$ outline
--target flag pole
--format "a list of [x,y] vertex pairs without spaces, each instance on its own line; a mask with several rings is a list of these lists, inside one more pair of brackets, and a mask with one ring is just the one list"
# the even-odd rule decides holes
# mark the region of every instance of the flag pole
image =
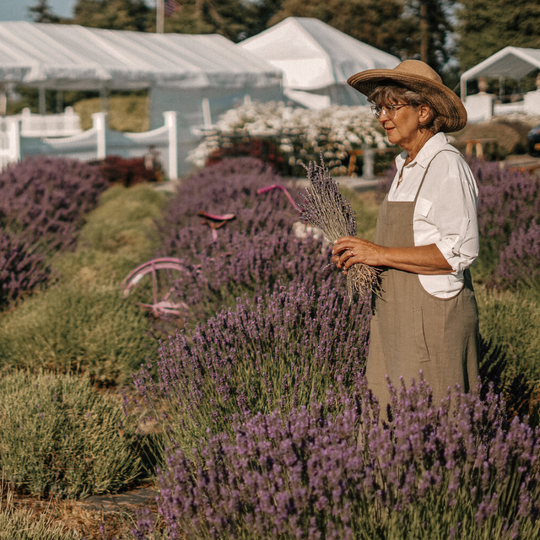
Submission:
[[156,33],[160,33],[163,34],[164,32],[164,0],[156,0]]

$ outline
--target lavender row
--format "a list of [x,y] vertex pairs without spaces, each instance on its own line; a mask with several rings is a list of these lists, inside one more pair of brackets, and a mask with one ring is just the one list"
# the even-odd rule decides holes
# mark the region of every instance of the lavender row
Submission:
[[20,299],[24,294],[30,292],[40,285],[46,282],[50,274],[50,269],[45,261],[45,256],[29,243],[19,236],[5,231],[0,231],[0,308],[5,307]]
[[3,228],[22,234],[30,243],[43,245],[50,249],[60,249],[72,245],[75,240],[76,232],[83,224],[85,214],[96,206],[98,197],[108,186],[97,167],[76,160],[42,157],[27,158],[19,163],[9,167],[0,174],[0,188],[2,195],[0,202],[0,222]]
[[[431,402],[429,387],[423,381],[394,393],[392,421],[385,423],[380,422],[378,408],[371,398],[363,382],[359,379],[353,399],[329,391],[326,399],[283,415],[278,411],[234,423],[230,432],[214,436],[191,457],[179,448],[169,453],[167,470],[160,475],[158,509],[170,539],[297,538],[344,540],[348,539],[489,538],[534,540],[539,534],[539,432],[516,419],[507,427],[503,400],[490,392],[485,400],[456,391],[437,406]],[[138,538],[146,538],[153,526],[147,516],[139,520]]]
[[259,296],[274,288],[276,282],[292,282],[309,286],[315,286],[324,281],[329,280],[337,286],[341,281],[333,269],[329,267],[329,249],[323,245],[322,240],[308,236],[299,239],[291,230],[282,229],[272,232],[260,232],[254,235],[236,231],[224,231],[221,236],[223,246],[220,251],[215,248],[200,248],[202,241],[199,234],[192,231],[181,231],[179,235],[190,234],[197,239],[190,248],[183,251],[186,273],[175,284],[176,301],[181,302],[188,306],[184,321],[191,325],[195,321],[204,321],[224,308],[234,305],[236,298],[247,293],[251,296]]
[[[257,194],[257,190],[271,185],[280,184],[282,180],[271,167],[254,158],[239,158],[224,161],[207,168],[183,182],[176,198],[172,202],[168,213],[161,225],[162,243],[159,254],[179,256],[197,242],[197,249],[215,252],[223,249],[227,244],[227,239],[220,228],[217,232],[217,241],[213,241],[213,236],[209,226],[210,220],[204,220],[199,216],[199,212],[217,215],[233,214],[235,219],[226,223],[222,230],[255,234],[261,231],[272,232],[283,227],[290,228],[299,214],[280,190]],[[299,197],[293,189],[293,197]]]
[[19,163],[10,166],[0,174],[0,227],[2,231],[0,235],[0,309],[5,307],[46,282],[50,273],[45,256],[57,250],[68,248],[74,244],[77,232],[84,222],[84,214],[95,206],[99,196],[107,186],[97,167],[73,160],[41,157],[26,159]]
[[322,399],[326,390],[333,384],[343,387],[352,386],[362,370],[366,358],[369,312],[367,303],[349,303],[343,284],[337,290],[334,283],[326,282],[316,288],[294,283],[285,286],[277,284],[274,292],[254,299],[242,298],[234,309],[223,311],[190,334],[181,333],[161,346],[157,366],[148,365],[135,376],[135,385],[144,403],[155,411],[155,420],[165,426],[172,445],[180,444],[187,451],[195,441],[207,436],[207,430],[216,433],[229,430],[234,417],[247,418],[259,412],[268,413],[277,409],[284,412],[309,404],[312,399]]

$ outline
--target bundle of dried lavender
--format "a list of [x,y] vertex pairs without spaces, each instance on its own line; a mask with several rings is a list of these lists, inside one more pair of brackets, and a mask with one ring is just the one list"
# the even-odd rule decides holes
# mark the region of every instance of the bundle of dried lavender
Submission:
[[[325,165],[322,153],[321,154],[321,165],[311,161],[305,169],[311,185],[306,189],[305,202],[301,207],[303,211],[303,215],[312,225],[321,229],[330,243],[334,243],[337,239],[346,236],[355,236],[357,231],[355,216],[349,202],[343,197],[339,191],[338,185],[331,177],[328,169]],[[378,271],[372,267],[361,263],[352,265],[347,272],[347,290],[351,302],[356,294],[363,297],[377,289],[378,281]]]

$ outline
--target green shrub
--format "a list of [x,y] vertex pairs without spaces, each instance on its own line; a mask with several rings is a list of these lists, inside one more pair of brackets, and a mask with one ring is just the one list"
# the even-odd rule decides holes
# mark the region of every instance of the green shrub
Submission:
[[532,290],[498,292],[481,286],[476,286],[476,295],[479,308],[480,326],[480,332],[484,339],[502,347],[503,351],[507,353],[513,373],[508,375],[523,374],[529,379],[540,382],[540,331],[540,302]]
[[138,185],[131,188],[125,188],[121,186],[115,186],[106,191],[101,198],[99,207],[87,216],[87,222],[80,234],[80,243],[97,250],[118,255],[126,255],[133,259],[143,260],[153,254],[158,241],[154,220],[159,217],[167,200],[167,193],[159,192],[147,185]]
[[24,368],[42,368],[58,370],[65,372],[73,370],[84,372],[97,381],[109,383],[130,381],[131,373],[153,354],[156,345],[155,340],[150,337],[151,325],[150,321],[139,308],[122,298],[117,284],[98,286],[75,281],[66,285],[60,284],[27,300],[17,310],[0,317],[0,365]]
[[63,497],[77,497],[114,491],[130,485],[141,473],[141,462],[136,449],[135,422],[123,412],[121,404],[112,397],[94,392],[89,379],[68,375],[38,374],[15,372],[5,375],[0,381],[0,462],[7,481],[37,496],[56,495]]
[[[107,100],[108,124],[111,129],[122,132],[141,132],[148,131],[149,127],[149,100],[147,96],[142,96],[133,95],[129,96],[110,96]],[[86,130],[92,128],[92,123],[91,114],[102,111],[102,104],[100,98],[96,97],[82,100],[74,104],[74,110],[80,116],[82,129]]]

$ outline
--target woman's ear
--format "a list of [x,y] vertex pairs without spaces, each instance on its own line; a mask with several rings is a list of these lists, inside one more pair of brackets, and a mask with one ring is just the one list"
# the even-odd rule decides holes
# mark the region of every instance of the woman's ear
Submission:
[[420,112],[419,119],[420,123],[423,125],[429,124],[432,118],[432,110],[430,106],[425,104],[423,104],[419,106],[419,114]]

